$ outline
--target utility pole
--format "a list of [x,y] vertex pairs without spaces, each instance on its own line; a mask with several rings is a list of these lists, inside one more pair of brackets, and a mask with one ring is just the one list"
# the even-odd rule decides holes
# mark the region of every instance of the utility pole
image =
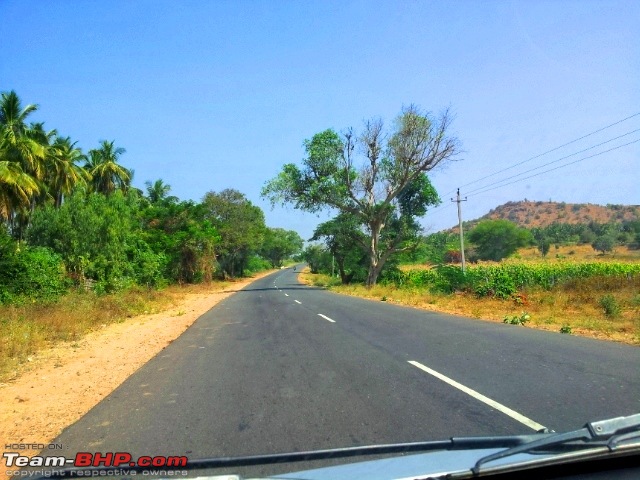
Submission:
[[464,245],[463,230],[461,210],[461,201],[467,201],[467,196],[463,199],[460,198],[460,190],[458,187],[457,191],[457,195],[456,199],[451,199],[452,202],[456,202],[457,206],[459,225],[460,246],[461,256],[461,261],[463,275],[465,272],[465,260]]

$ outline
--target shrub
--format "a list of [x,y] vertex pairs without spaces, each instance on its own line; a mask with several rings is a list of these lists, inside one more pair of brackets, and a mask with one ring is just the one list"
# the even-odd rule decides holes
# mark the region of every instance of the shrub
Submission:
[[461,254],[460,250],[448,250],[445,254],[444,259],[446,263],[460,263],[461,261]]
[[432,284],[432,290],[445,293],[451,293],[464,289],[466,285],[466,278],[459,266],[443,265],[435,268],[436,277]]
[[528,313],[524,312],[521,315],[505,316],[503,320],[503,323],[515,325],[520,325],[524,326],[530,319],[530,315]]
[[27,298],[36,300],[51,301],[56,299],[65,292],[68,286],[62,261],[59,256],[47,248],[41,247],[23,247],[14,251],[6,250],[0,253],[0,304],[19,303]]
[[619,304],[613,295],[607,294],[600,298],[599,303],[601,307],[602,307],[604,311],[606,316],[611,317],[616,317],[621,313],[621,308]]
[[[474,282],[474,293],[480,297],[487,296],[493,296],[498,298],[507,299],[513,296],[517,291],[516,283],[513,277],[509,272],[499,268],[495,268],[493,269],[487,269],[483,280],[477,281]],[[482,272],[478,270],[479,275],[480,277]]]
[[247,274],[256,273],[262,271],[271,269],[271,263],[267,260],[261,257],[256,255],[251,255],[247,261],[247,266],[245,272]]

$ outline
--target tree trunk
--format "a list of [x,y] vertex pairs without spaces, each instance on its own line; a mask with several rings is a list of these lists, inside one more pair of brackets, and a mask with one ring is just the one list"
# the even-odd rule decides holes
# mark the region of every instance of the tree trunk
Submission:
[[349,283],[350,279],[351,278],[348,278],[344,268],[344,258],[338,257],[336,259],[341,280],[342,285]]
[[380,258],[379,245],[379,237],[382,226],[380,222],[377,222],[370,225],[370,231],[371,235],[369,251],[370,264],[368,271],[368,275],[365,287],[370,288],[375,285],[381,270],[384,263]]

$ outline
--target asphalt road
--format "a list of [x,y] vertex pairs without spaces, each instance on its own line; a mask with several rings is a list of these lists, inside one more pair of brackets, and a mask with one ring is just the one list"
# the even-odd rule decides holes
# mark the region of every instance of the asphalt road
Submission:
[[[186,455],[190,458],[248,455],[395,442],[409,442],[472,435],[499,435],[529,433],[542,426],[558,431],[578,428],[588,421],[640,412],[640,348],[442,314],[349,297],[301,285],[290,268],[258,280],[201,316],[185,333],[144,366],[55,441],[68,446],[67,456],[77,451],[102,452],[128,452],[134,455]],[[281,466],[252,470],[251,475],[292,470]]]

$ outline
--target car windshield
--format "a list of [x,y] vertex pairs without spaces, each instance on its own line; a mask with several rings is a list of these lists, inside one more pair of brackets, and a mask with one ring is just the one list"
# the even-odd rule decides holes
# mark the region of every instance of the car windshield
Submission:
[[[161,477],[202,475],[185,467],[201,458],[253,457],[205,472],[256,477],[325,468],[357,460],[396,459],[407,453],[481,445],[483,452],[459,459],[460,468],[471,469],[481,457],[597,421],[640,414],[640,29],[640,3],[634,0],[448,2],[444,1],[126,0],[66,1],[4,0],[0,2],[0,435],[3,448],[0,471],[7,476],[44,475],[63,468],[120,467]],[[274,457],[263,465],[259,456],[356,448],[302,460]],[[451,443],[451,437],[478,439]]]

